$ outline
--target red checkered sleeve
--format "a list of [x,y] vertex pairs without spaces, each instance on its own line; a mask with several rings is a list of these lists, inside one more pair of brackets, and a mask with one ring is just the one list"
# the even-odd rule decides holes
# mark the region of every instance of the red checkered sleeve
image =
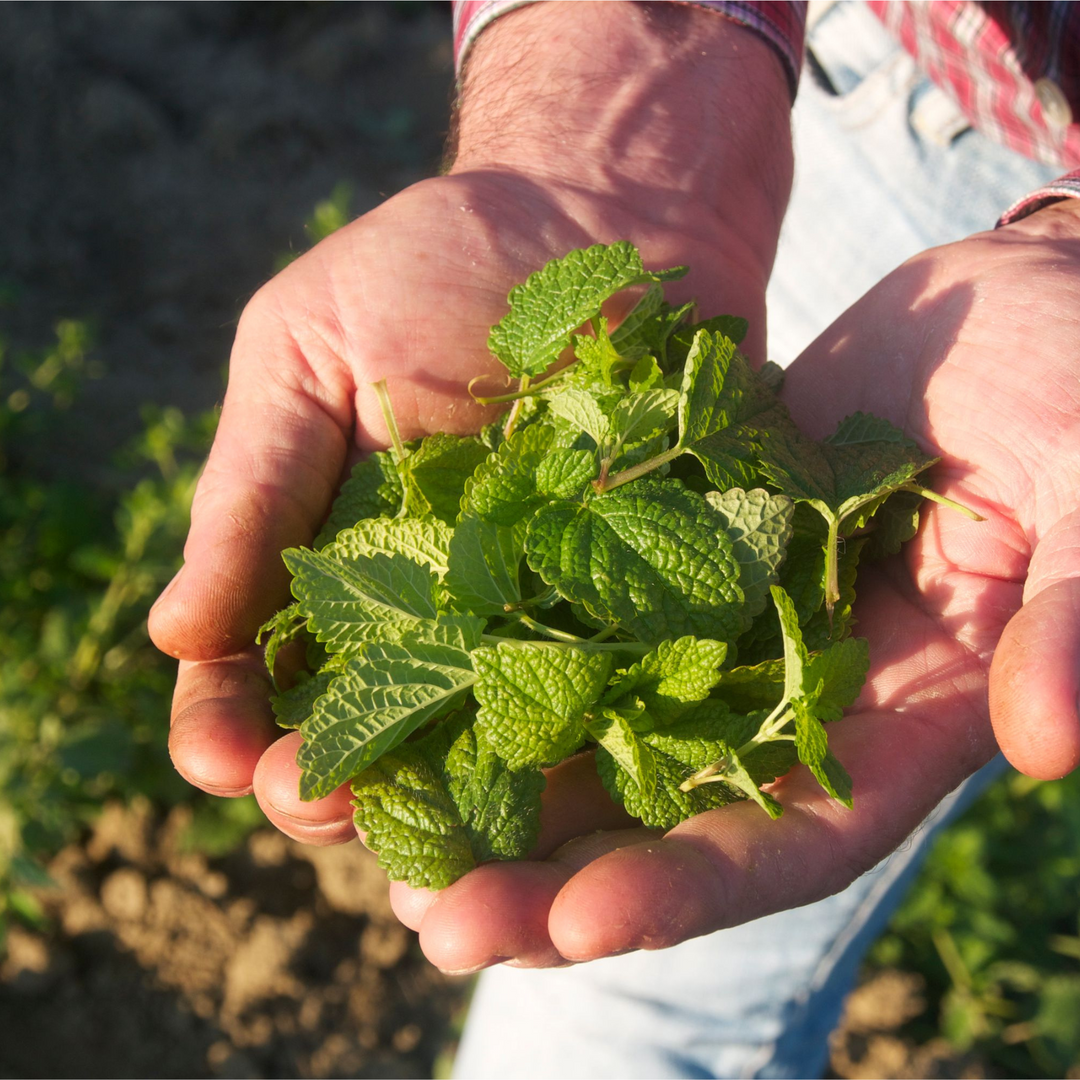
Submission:
[[1067,198],[1080,198],[1080,169],[1063,176],[1051,183],[1025,196],[1010,207],[1000,218],[998,224],[1003,225],[1019,220],[1044,207]]
[[[806,0],[760,0],[756,2],[726,2],[722,0],[690,0],[694,5],[711,9],[746,26],[768,41],[778,53],[785,67],[793,97],[796,89],[802,63]],[[455,59],[459,72],[472,44],[486,26],[498,16],[536,0],[456,0],[453,4]]]
[[932,4],[867,0],[868,5],[935,83],[951,94],[964,114],[978,131],[1028,157],[1068,169],[1080,168],[1080,127],[1073,119],[1080,117],[1080,4],[1055,0],[1043,3],[960,0],[936,0]]

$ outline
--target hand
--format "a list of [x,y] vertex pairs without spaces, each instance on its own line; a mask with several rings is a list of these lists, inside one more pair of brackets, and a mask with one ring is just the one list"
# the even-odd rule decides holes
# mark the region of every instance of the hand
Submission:
[[[763,358],[764,291],[790,178],[790,147],[786,139],[789,90],[771,47],[729,20],[682,6],[548,4],[513,13],[484,33],[468,66],[453,174],[414,186],[322,243],[259,291],[240,320],[219,431],[195,500],[183,571],[160,598],[151,617],[151,635],[162,650],[181,659],[170,744],[176,767],[194,784],[220,796],[255,792],[271,820],[291,836],[315,843],[334,843],[353,837],[348,789],[315,803],[299,802],[294,734],[281,738],[268,707],[269,684],[253,639],[258,626],[289,599],[281,549],[311,542],[350,457],[388,442],[371,383],[386,378],[403,436],[475,430],[487,417],[465,392],[470,377],[493,369],[485,347],[488,327],[504,314],[507,289],[555,255],[595,242],[634,241],[650,267],[689,263],[696,269],[675,294],[708,298],[703,315],[736,310],[759,328],[752,348]],[[549,829],[562,838],[576,834],[577,824],[560,817],[559,784],[553,781]]]
[[[522,966],[543,966],[656,948],[822,898],[845,887],[900,844],[941,798],[994,754],[996,737],[1013,764],[1036,777],[1059,777],[1080,763],[1080,665],[1080,365],[1075,346],[1080,307],[1080,212],[1072,201],[995,232],[922,254],[893,273],[826,331],[789,370],[784,392],[803,430],[821,438],[844,416],[860,408],[890,419],[944,460],[934,474],[934,488],[986,515],[982,524],[929,504],[922,529],[903,556],[860,573],[857,632],[870,639],[872,668],[865,689],[850,717],[830,727],[830,742],[855,779],[855,810],[832,803],[801,766],[774,785],[786,814],[775,823],[750,803],[695,816],[661,838],[641,828],[586,834],[585,824],[605,827],[600,801],[579,763],[580,786],[572,786],[555,770],[563,821],[576,819],[579,834],[541,863],[484,865],[439,894],[391,889],[398,916],[418,930],[427,956],[446,970],[470,970],[507,958]],[[561,837],[553,826],[545,840],[551,849]]]

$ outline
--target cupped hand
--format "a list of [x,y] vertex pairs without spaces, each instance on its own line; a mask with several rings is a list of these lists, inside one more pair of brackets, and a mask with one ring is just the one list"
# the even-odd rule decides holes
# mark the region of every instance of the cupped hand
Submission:
[[550,855],[543,862],[485,865],[436,895],[393,886],[391,896],[401,919],[418,930],[426,954],[445,970],[472,970],[502,960],[529,967],[583,961],[637,949],[654,949],[824,897],[843,888],[893,850],[944,796],[993,755],[998,743],[1015,766],[1036,777],[1060,777],[1080,762],[1080,508],[1080,215],[1072,204],[1047,209],[1010,227],[925,253],[894,272],[828,329],[789,370],[784,394],[807,433],[822,437],[844,416],[861,408],[889,418],[943,460],[933,474],[934,488],[985,516],[979,524],[941,506],[927,505],[921,531],[901,556],[860,573],[857,632],[870,640],[872,670],[856,707],[829,731],[831,744],[854,778],[855,809],[839,808],[800,766],[774,786],[786,814],[776,823],[748,803],[691,818],[663,836],[610,819],[583,767],[577,786],[561,785],[560,823],[545,834]]
[[502,169],[439,178],[416,185],[327,239],[265,286],[248,305],[239,323],[219,430],[196,495],[183,569],[158,601],[150,620],[151,635],[160,648],[181,660],[169,743],[176,766],[191,783],[220,796],[255,792],[268,816],[289,835],[315,843],[335,843],[352,836],[347,790],[313,804],[298,801],[294,735],[281,738],[269,708],[269,683],[254,636],[261,623],[288,601],[288,576],[279,553],[287,547],[309,543],[324,519],[346,465],[361,452],[386,445],[389,438],[371,384],[385,378],[404,439],[436,431],[471,432],[491,417],[468,394],[469,379],[488,372],[494,390],[505,388],[485,347],[489,327],[505,313],[507,290],[551,258],[592,243],[629,239],[638,244],[648,267],[690,264],[697,269],[675,289],[678,296],[707,295],[718,310],[744,311],[761,326],[766,268],[743,256],[742,243],[706,212],[694,236],[656,224],[614,200],[566,183],[546,185]]

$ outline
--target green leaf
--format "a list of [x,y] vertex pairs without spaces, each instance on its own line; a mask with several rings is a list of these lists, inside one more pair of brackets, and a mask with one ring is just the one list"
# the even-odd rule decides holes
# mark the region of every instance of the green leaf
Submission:
[[460,519],[450,543],[449,570],[445,582],[457,609],[477,615],[502,615],[507,604],[515,604],[522,599],[518,571],[524,551],[524,528],[522,524],[511,526],[497,525],[468,512]]
[[719,315],[697,323],[689,328],[690,335],[696,335],[699,331],[704,330],[716,336],[722,336],[728,338],[738,347],[744,339],[750,325],[745,318],[729,315]]
[[400,474],[392,453],[386,451],[374,453],[354,466],[333,504],[328,518],[313,545],[317,551],[334,540],[339,530],[353,526],[363,519],[396,515],[401,508],[404,496],[404,490]]
[[597,474],[596,455],[593,451],[563,448],[556,448],[540,461],[536,471],[535,480],[538,493],[552,498],[571,499],[580,496],[586,486]]
[[373,763],[424,724],[459,707],[476,678],[467,652],[450,646],[415,642],[406,645],[369,644],[334,678],[323,695],[316,700],[312,716],[300,728],[304,741],[296,759],[301,768],[300,795],[305,800],[323,797]]
[[664,306],[664,289],[659,283],[652,283],[645,291],[628,314],[610,335],[611,342],[619,352],[628,353],[635,349],[651,350],[655,343],[648,330]]
[[661,388],[632,393],[621,399],[611,414],[610,424],[611,432],[620,446],[625,443],[642,440],[670,430],[675,424],[679,395],[676,391]]
[[651,800],[655,794],[657,780],[655,756],[651,750],[637,735],[627,717],[616,709],[604,708],[594,717],[586,721],[586,730],[611,757],[622,772],[626,773],[636,784],[643,800]]
[[355,527],[341,531],[332,543],[322,550],[324,555],[345,562],[358,560],[379,552],[387,555],[400,554],[433,571],[441,581],[448,569],[448,556],[453,529],[437,518],[429,516],[409,518],[374,518],[360,521]]
[[286,728],[298,728],[312,716],[315,702],[327,689],[330,683],[337,675],[337,671],[324,669],[316,674],[303,678],[288,690],[274,696],[270,701],[279,726]]
[[649,355],[641,357],[629,374],[628,381],[629,389],[634,392],[639,392],[655,388],[659,388],[663,381],[664,374],[654,357]]
[[[654,731],[631,732],[643,751],[650,750],[656,783],[649,793],[643,790],[621,758],[611,752],[602,744],[597,752],[597,768],[606,790],[630,812],[651,827],[669,829],[693,815],[746,797],[737,787],[723,783],[708,783],[683,791],[680,785],[697,770],[731,752],[727,737],[737,738],[747,725],[746,718],[733,718],[722,704],[709,701],[696,706],[689,715],[670,726]],[[763,714],[755,719],[760,724]]]
[[536,423],[516,432],[479,466],[466,487],[461,514],[471,511],[485,520],[504,526],[514,525],[546,500],[537,490],[537,469],[552,449],[554,432],[548,424]]
[[749,625],[738,580],[740,571],[724,529],[724,519],[701,497],[672,482],[641,480],[592,499],[587,505],[557,501],[540,509],[529,524],[525,550],[530,567],[569,600],[582,604],[595,618],[617,623],[648,645],[690,634],[730,643]]
[[552,414],[589,435],[598,446],[606,442],[612,424],[604,411],[596,395],[579,387],[567,386],[549,399],[549,409]]
[[420,740],[400,746],[357,777],[353,784],[356,825],[366,833],[366,844],[378,853],[378,861],[392,880],[405,881],[414,888],[443,889],[482,862],[494,859],[523,859],[535,845],[539,831],[540,797],[546,782],[539,769],[510,771],[466,716],[449,719]]
[[664,642],[626,670],[619,673],[604,697],[605,704],[617,704],[631,695],[641,701],[652,720],[659,724],[669,724],[678,718],[689,705],[705,699],[722,677],[719,668],[727,653],[727,646],[721,642],[687,636],[677,640]]
[[705,495],[712,507],[722,515],[727,523],[726,531],[733,544],[734,554],[740,566],[739,582],[745,597],[748,613],[753,617],[765,610],[770,586],[776,583],[779,569],[792,536],[793,503],[784,495],[772,495],[761,489],[745,491],[738,487],[724,492],[712,492]]
[[850,777],[829,750],[823,719],[836,720],[842,716],[843,708],[854,701],[862,686],[868,667],[868,654],[865,642],[848,641],[836,643],[823,653],[811,658],[805,649],[794,606],[782,589],[773,586],[772,593],[779,614],[785,652],[785,683],[783,700],[789,704],[795,723],[795,745],[800,760],[809,767],[819,782],[831,796],[850,808],[852,804]]
[[795,429],[786,409],[750,367],[731,339],[702,330],[696,334],[686,361],[680,394],[679,413],[680,446],[698,458],[711,481],[721,490],[751,485],[757,475],[757,462],[762,429]]
[[407,457],[401,467],[406,480],[406,506],[410,516],[421,516],[430,514],[451,525],[456,521],[467,482],[478,467],[490,454],[488,446],[478,437],[435,434],[423,439],[418,448]]
[[513,768],[554,765],[578,749],[585,739],[584,715],[599,697],[607,681],[612,664],[610,653],[549,644],[506,642],[494,647],[480,647],[471,656],[478,676],[474,692],[480,707],[476,727],[488,737],[499,755]]
[[579,362],[571,377],[574,382],[584,386],[592,384],[608,387],[614,386],[613,369],[623,361],[623,357],[613,343],[607,331],[608,320],[602,317],[595,321],[595,336],[576,334],[572,337],[573,350]]
[[[683,332],[683,324],[693,311],[694,303],[690,302],[675,308],[662,300],[662,291],[656,286],[656,297],[651,297],[648,290],[637,306],[612,333],[612,339],[616,347],[623,356],[628,358],[653,357],[661,371],[668,369],[670,345],[676,335]],[[681,349],[679,360],[685,359],[685,350]]]
[[320,553],[299,549],[287,549],[282,555],[293,577],[292,588],[299,612],[309,620],[309,629],[334,653],[363,641],[392,640],[415,629],[422,620],[434,620],[437,614],[436,598],[437,578],[429,569],[402,555],[375,554],[345,563]]
[[897,554],[904,543],[916,535],[919,525],[922,496],[914,492],[901,491],[890,496],[870,519],[872,531],[867,538],[866,556],[870,558],[881,558]]
[[283,646],[300,637],[306,625],[306,619],[301,615],[297,604],[292,604],[280,611],[260,627],[256,637],[256,645],[262,645],[264,638],[268,638],[265,648],[264,658],[267,670],[273,680],[276,657]]
[[731,785],[761,807],[774,820],[783,815],[783,807],[772,795],[761,790],[758,783],[746,768],[739,756],[733,754],[726,773],[726,782]]
[[800,760],[808,767],[824,789],[835,799],[848,808],[852,807],[852,784],[850,776],[828,748],[828,739],[822,723],[807,704],[800,698],[792,702],[795,721],[795,745]]
[[553,260],[509,292],[510,311],[491,331],[488,347],[515,377],[533,376],[545,371],[569,343],[571,333],[585,322],[598,314],[604,301],[629,286],[673,279],[685,275],[686,267],[657,272],[644,270],[640,255],[631,243],[621,241],[609,246],[599,245],[573,251],[560,259]]
[[844,709],[854,704],[860,693],[869,669],[869,646],[865,638],[849,638],[831,645],[822,652],[812,654],[804,676],[806,685],[820,688],[816,694],[815,713],[823,721],[827,722],[841,719]]
[[782,659],[773,659],[754,665],[744,665],[722,672],[717,688],[717,695],[736,713],[749,713],[758,710],[770,711],[778,705],[784,694],[784,663]]
[[887,497],[939,460],[922,454],[917,445],[886,421],[860,412],[843,419],[834,434],[823,443],[812,442],[793,428],[776,429],[763,438],[760,468],[771,483],[796,501],[807,501],[823,516],[829,526],[826,555],[826,600],[831,606],[838,598],[837,537],[862,525]]
[[790,597],[779,587],[773,585],[770,590],[779,618],[784,647],[784,669],[785,675],[783,699],[789,702],[805,693],[804,670],[810,661],[799,629],[798,616]]
[[684,445],[690,445],[718,431],[730,426],[736,389],[734,379],[729,383],[728,376],[737,348],[728,337],[710,335],[706,330],[696,334],[685,365],[678,407],[680,442]]

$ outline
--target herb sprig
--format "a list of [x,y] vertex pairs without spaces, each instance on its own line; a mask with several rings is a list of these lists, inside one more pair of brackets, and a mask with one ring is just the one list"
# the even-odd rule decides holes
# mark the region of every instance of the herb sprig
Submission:
[[[281,725],[300,728],[301,797],[318,798],[351,781],[358,823],[391,878],[438,890],[486,859],[523,859],[536,843],[545,769],[590,746],[606,790],[647,825],[668,829],[694,813],[750,798],[775,818],[783,809],[767,785],[801,761],[834,799],[852,805],[852,780],[828,747],[827,726],[858,698],[868,667],[867,642],[851,637],[855,571],[869,539],[885,554],[915,533],[923,488],[917,478],[935,462],[891,424],[864,413],[850,415],[823,444],[802,436],[777,394],[779,369],[752,370],[739,348],[747,322],[731,316],[692,323],[693,305],[669,306],[661,286],[687,270],[648,271],[631,243],[580,249],[546,265],[509,293],[510,311],[492,331],[488,346],[518,383],[515,391],[477,400],[509,404],[507,416],[475,436],[438,435],[403,444],[383,386],[377,387],[395,445],[356,466],[313,548],[284,551],[296,602],[263,627],[268,668],[289,642],[306,641],[309,669],[273,702]],[[600,309],[615,294],[634,286],[645,289],[624,322],[612,331]],[[550,372],[569,349],[573,359]]]

